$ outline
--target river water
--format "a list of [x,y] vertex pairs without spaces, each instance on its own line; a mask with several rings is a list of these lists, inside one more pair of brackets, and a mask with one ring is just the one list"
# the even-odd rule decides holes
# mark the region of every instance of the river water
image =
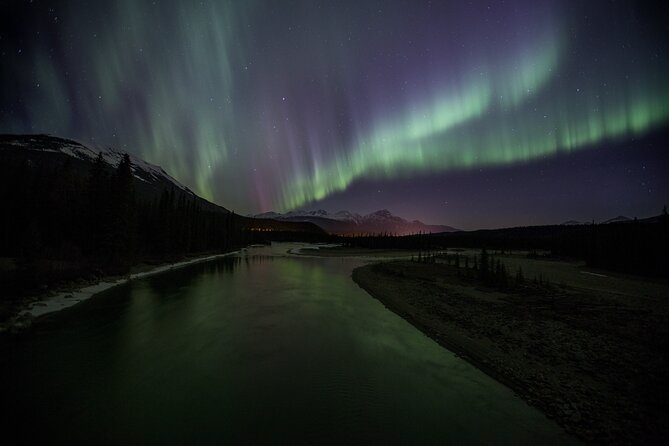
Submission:
[[0,338],[0,377],[5,408],[10,409],[8,430],[18,432],[23,444],[40,439],[52,444],[342,444],[574,444],[573,440],[555,424],[503,386],[431,340],[358,287],[350,278],[351,269],[364,263],[361,259],[298,257],[285,254],[291,245],[275,243],[272,247],[252,248],[239,255],[196,265],[110,289],[81,304],[45,318],[27,335]]

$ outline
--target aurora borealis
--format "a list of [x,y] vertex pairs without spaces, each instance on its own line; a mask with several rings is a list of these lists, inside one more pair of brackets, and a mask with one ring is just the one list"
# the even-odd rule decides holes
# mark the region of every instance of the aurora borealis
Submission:
[[[657,212],[669,197],[664,148],[643,139],[664,130],[669,120],[669,68],[666,12],[635,2],[287,1],[118,1],[108,2],[58,1],[10,1],[2,5],[0,132],[39,132],[74,138],[89,143],[125,149],[159,165],[202,196],[242,213],[321,207],[365,212],[385,207],[405,216],[463,227],[487,227],[497,224],[523,224],[534,211],[534,223],[560,222],[553,219],[614,217],[607,214]],[[507,204],[493,223],[472,217],[473,201],[483,207],[493,207],[501,201]],[[516,178],[516,188],[490,186]],[[539,196],[552,203],[538,206]],[[572,175],[568,186],[561,180]]]

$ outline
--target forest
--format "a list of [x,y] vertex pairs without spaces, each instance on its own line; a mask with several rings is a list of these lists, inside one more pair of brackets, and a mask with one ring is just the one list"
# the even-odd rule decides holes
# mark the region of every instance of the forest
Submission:
[[134,178],[130,157],[126,154],[117,167],[110,166],[100,155],[92,165],[68,156],[57,157],[58,162],[28,159],[24,156],[3,158],[0,168],[0,176],[6,186],[0,189],[5,218],[0,219],[0,286],[4,298],[19,299],[23,296],[44,292],[53,286],[73,280],[96,280],[104,276],[127,274],[133,265],[165,263],[200,254],[230,251],[249,244],[266,242],[270,240],[290,240],[321,241],[325,235],[320,229],[310,224],[259,221],[241,216],[205,201],[193,194],[176,188],[163,188],[161,193],[137,193],[138,179]]
[[348,246],[385,249],[411,249],[424,251],[428,254],[433,251],[451,248],[484,248],[492,250],[527,250],[529,255],[540,255],[556,258],[575,258],[584,260],[590,266],[625,273],[659,277],[669,277],[669,220],[665,206],[658,217],[624,223],[535,226],[434,234],[421,233],[408,236],[395,236],[387,234],[341,238],[341,242]]

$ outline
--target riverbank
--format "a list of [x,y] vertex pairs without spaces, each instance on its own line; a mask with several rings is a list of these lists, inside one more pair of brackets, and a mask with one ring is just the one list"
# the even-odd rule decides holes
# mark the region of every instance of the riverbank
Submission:
[[551,290],[531,289],[523,293],[511,293],[485,288],[474,282],[453,266],[400,261],[363,266],[353,271],[353,280],[374,297],[436,341],[511,388],[530,404],[541,409],[569,432],[589,442],[597,444],[663,444],[669,438],[668,415],[667,341],[669,337],[669,304],[656,296],[620,294],[612,290],[595,290],[562,285]]
[[[329,244],[331,245],[317,246],[316,245],[292,250],[294,254],[306,254],[314,256],[323,257],[367,257],[382,258],[403,257],[410,258],[414,251],[393,250],[344,247],[339,244]],[[416,250],[415,255],[418,255]]]
[[50,295],[36,296],[19,308],[15,315],[0,325],[0,334],[7,332],[16,333],[29,328],[35,319],[48,314],[68,308],[87,300],[97,294],[110,288],[124,284],[132,280],[140,279],[198,263],[214,260],[223,257],[238,254],[239,250],[226,253],[205,255],[186,259],[178,262],[158,265],[157,266],[139,265],[133,268],[136,271],[124,276],[108,276],[82,287],[60,289]]
[[[386,261],[391,260],[408,260],[412,258],[417,258],[420,254],[420,250],[384,249],[358,248],[352,247],[345,247],[340,244],[324,244],[322,245],[317,244],[313,245],[291,249],[288,253],[303,256],[334,258],[352,258],[375,261],[382,260]],[[436,251],[433,253],[438,254],[442,251]]]

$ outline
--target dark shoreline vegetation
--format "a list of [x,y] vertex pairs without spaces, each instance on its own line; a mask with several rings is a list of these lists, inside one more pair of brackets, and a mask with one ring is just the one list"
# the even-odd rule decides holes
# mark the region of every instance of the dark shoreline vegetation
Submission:
[[371,264],[353,270],[353,280],[388,308],[405,319],[446,348],[458,354],[491,376],[512,388],[529,403],[539,408],[573,434],[590,443],[599,444],[665,444],[669,437],[666,421],[668,415],[669,325],[669,304],[663,296],[648,296],[640,289],[634,296],[613,290],[609,291],[586,289],[564,284],[558,285],[536,277],[530,280],[517,273],[504,275],[506,256],[499,253],[495,261],[488,252],[475,256],[458,253],[447,256],[430,256],[419,259]]
[[513,250],[527,250],[538,256],[557,258],[572,258],[586,261],[588,266],[628,274],[664,278],[669,277],[669,217],[665,206],[660,215],[643,219],[635,219],[629,222],[601,224],[531,226],[434,234],[420,234],[398,237],[386,234],[373,236],[364,235],[341,239],[345,246],[376,249],[403,249],[420,250],[426,253],[449,248],[472,248],[504,251]]

